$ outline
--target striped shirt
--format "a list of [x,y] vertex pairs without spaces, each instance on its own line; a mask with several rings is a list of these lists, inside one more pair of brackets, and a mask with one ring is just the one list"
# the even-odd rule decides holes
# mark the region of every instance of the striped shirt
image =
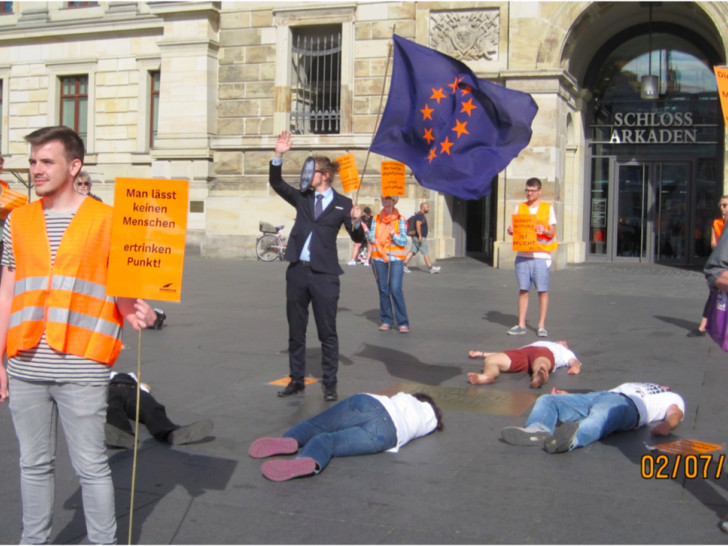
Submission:
[[[39,344],[30,350],[21,350],[17,355],[8,359],[7,372],[12,378],[28,381],[41,381],[106,384],[109,378],[109,366],[92,360],[54,350],[47,344],[44,332]],[[59,213],[45,210],[45,222],[51,250],[51,264],[53,264],[60,242],[74,215],[75,211]],[[12,245],[11,230],[12,212],[3,226],[3,251],[0,264],[14,270],[16,264]]]

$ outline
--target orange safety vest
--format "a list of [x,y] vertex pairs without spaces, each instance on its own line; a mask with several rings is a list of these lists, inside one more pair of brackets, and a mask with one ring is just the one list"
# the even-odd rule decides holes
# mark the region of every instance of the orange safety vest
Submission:
[[713,229],[715,233],[716,240],[719,240],[724,226],[724,222],[725,222],[723,218],[719,218],[721,219],[714,219],[713,224]]
[[[377,243],[373,244],[372,255],[372,259],[378,259],[388,261],[388,258],[394,257],[400,260],[404,261],[407,253],[406,250],[406,246],[400,246],[395,244],[391,237],[388,244],[382,249]],[[399,234],[401,214],[394,223],[394,227],[395,235]],[[375,219],[377,222],[375,225],[375,230],[379,225],[378,215]],[[387,258],[384,257],[382,251],[386,254]]]
[[14,290],[7,341],[7,354],[11,357],[38,344],[45,330],[48,345],[57,351],[82,357],[112,366],[121,350],[123,320],[114,298],[106,295],[107,268],[111,237],[112,208],[88,197],[82,202],[63,236],[52,266],[42,199],[14,210],[11,223],[12,244],[16,265]]
[[[549,237],[544,233],[540,234],[537,234],[537,240],[536,251],[541,252],[551,252],[558,249],[558,245],[555,233],[553,237]],[[551,205],[544,202],[540,202],[536,214],[536,222],[546,227],[550,226],[549,225],[550,209]],[[519,204],[519,214],[530,214],[529,206],[527,202]]]

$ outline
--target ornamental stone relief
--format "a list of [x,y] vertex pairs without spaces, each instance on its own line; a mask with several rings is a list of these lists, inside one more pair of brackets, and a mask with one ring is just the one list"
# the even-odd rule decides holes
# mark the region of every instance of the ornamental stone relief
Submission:
[[484,59],[488,61],[498,60],[498,51],[500,36],[499,9],[431,13],[430,40],[431,47],[441,52],[461,60],[473,60]]

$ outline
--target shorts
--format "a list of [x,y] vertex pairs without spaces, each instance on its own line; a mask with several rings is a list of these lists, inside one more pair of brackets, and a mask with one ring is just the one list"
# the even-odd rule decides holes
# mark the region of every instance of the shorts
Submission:
[[411,243],[410,252],[414,255],[419,251],[425,256],[429,256],[429,251],[428,246],[427,239],[423,237],[422,241],[420,244],[418,236],[411,237]]
[[508,372],[523,372],[532,373],[533,362],[540,357],[546,357],[550,363],[550,367],[549,372],[553,372],[555,365],[553,353],[548,348],[536,346],[536,347],[529,346],[518,349],[503,351],[511,360],[511,365]]
[[538,292],[548,292],[549,286],[549,265],[545,259],[539,258],[526,258],[517,256],[515,262],[515,268],[518,285],[520,290],[529,291],[533,282]]

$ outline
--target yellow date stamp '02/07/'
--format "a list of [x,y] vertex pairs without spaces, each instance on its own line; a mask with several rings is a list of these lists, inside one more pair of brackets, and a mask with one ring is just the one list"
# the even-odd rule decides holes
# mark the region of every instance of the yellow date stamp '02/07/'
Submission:
[[[665,454],[653,454],[649,453],[641,456],[641,478],[646,479],[677,479],[683,477],[689,479],[708,479],[712,478],[720,479],[725,460],[725,454],[714,455],[706,453],[700,454],[677,454],[672,457]],[[711,469],[712,463],[716,463],[715,468]]]

